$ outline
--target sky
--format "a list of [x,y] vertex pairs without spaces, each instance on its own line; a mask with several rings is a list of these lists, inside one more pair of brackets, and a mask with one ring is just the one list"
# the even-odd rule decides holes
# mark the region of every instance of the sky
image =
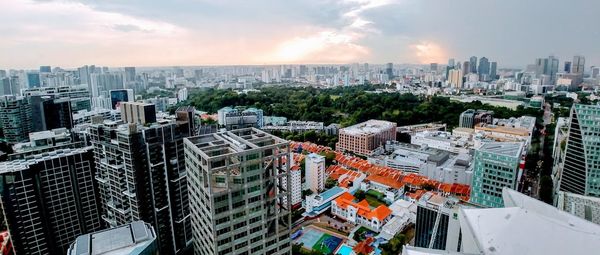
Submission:
[[61,66],[66,68],[92,64],[115,67],[120,66],[252,65],[273,64],[344,64],[357,62],[426,64],[434,62],[445,63],[452,57],[461,62],[473,55],[497,61],[500,67],[524,67],[538,57],[555,55],[563,62],[578,54],[586,56],[586,65],[600,64],[600,1],[593,0],[254,0],[0,0],[0,69],[17,68],[35,68],[41,65]]

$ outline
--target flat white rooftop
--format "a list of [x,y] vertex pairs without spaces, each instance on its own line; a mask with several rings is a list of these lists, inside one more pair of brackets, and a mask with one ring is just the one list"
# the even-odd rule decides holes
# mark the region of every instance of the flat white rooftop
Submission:
[[523,143],[517,142],[487,142],[483,144],[482,144],[479,150],[484,152],[497,154],[506,156],[515,157],[520,157],[523,146]]
[[357,135],[372,134],[380,133],[389,129],[395,128],[396,124],[392,122],[385,121],[379,120],[369,120],[364,122],[348,127],[341,129],[341,133],[342,132],[353,135]]

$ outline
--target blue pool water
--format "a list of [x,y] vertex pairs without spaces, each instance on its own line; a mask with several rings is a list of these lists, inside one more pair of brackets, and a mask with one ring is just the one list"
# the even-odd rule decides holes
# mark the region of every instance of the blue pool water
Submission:
[[336,251],[336,255],[350,255],[352,251],[352,249],[351,247],[344,244],[345,245],[341,245],[340,248]]

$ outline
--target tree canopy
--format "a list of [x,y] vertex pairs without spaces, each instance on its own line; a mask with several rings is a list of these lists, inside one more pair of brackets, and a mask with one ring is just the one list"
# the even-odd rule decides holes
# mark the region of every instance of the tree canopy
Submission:
[[467,109],[481,109],[494,111],[494,116],[500,118],[518,117],[524,115],[541,116],[541,110],[537,109],[520,107],[515,111],[504,107],[496,107],[489,105],[485,105],[478,101],[467,103],[455,102],[446,97],[433,96],[427,97],[410,94],[392,93],[372,93],[374,85],[343,87],[323,89],[311,87],[264,87],[258,92],[239,93],[233,90],[224,90],[210,89],[198,91],[192,94],[187,102],[200,110],[213,113],[223,107],[230,106],[243,106],[261,108],[265,115],[270,115],[286,117],[290,120],[298,120],[323,122],[327,125],[331,123],[340,123],[343,127],[371,119],[378,119],[396,122],[399,126],[433,122],[440,122],[447,123],[450,128],[458,125],[460,113]]

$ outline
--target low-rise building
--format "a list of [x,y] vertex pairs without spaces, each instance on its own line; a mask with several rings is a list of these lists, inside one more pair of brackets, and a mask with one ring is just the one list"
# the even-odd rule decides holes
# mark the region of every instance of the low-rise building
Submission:
[[384,195],[384,200],[389,203],[392,203],[400,198],[404,193],[404,184],[399,180],[399,176],[395,178],[391,176],[383,176],[375,174],[371,174],[362,182],[361,187],[362,190],[366,191],[370,189],[376,190]]
[[362,225],[377,232],[381,231],[381,228],[392,218],[392,212],[386,205],[380,205],[373,209],[366,200],[359,201],[351,194],[346,192],[334,200],[331,205],[331,210],[332,214],[337,216],[352,223]]
[[430,147],[451,152],[456,153],[468,154],[471,150],[473,146],[472,142],[467,138],[460,136],[455,136],[448,132],[437,131],[435,132],[430,132],[426,131],[426,132],[417,133],[411,137],[411,144]]
[[303,216],[310,217],[315,217],[323,213],[331,207],[333,201],[338,197],[347,192],[347,189],[336,186],[319,194],[314,194],[310,195],[305,198],[303,207],[305,208],[305,213],[303,213]]
[[135,221],[128,224],[83,235],[78,237],[68,250],[67,255],[95,255],[99,254],[112,255],[122,254],[137,255],[158,255],[158,245],[156,241],[156,234],[152,226],[142,221]]
[[410,125],[397,127],[397,132],[401,134],[407,134],[412,136],[413,135],[420,132],[429,131],[446,131],[447,125],[444,123],[426,123],[424,124]]

